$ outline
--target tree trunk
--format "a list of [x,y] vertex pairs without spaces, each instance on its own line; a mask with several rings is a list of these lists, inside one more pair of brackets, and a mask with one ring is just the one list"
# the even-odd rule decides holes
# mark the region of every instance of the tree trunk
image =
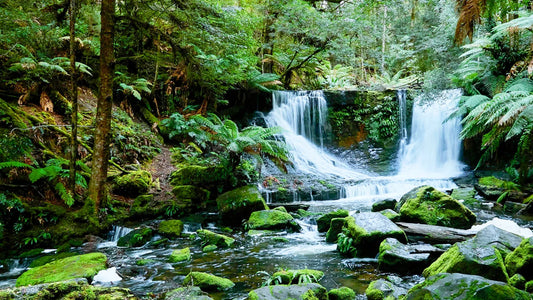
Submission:
[[77,151],[78,145],[77,140],[78,104],[77,81],[77,72],[75,64],[75,52],[76,48],[75,33],[75,26],[77,9],[76,8],[76,0],[70,0],[70,56],[71,78],[72,109],[71,116],[71,148],[70,152],[69,175],[69,189],[74,195],[75,187]]
[[91,180],[89,186],[89,197],[94,203],[94,209],[96,213],[107,195],[106,184],[108,167],[111,121],[111,117],[113,94],[113,77],[115,60],[113,51],[114,27],[115,0],[102,0],[101,12],[100,79],[100,91],[97,106],[94,151],[92,163],[92,171]]

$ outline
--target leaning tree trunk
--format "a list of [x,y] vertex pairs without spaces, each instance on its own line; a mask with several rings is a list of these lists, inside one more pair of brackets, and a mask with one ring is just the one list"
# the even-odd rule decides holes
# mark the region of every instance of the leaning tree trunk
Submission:
[[94,149],[92,164],[92,172],[89,187],[89,199],[94,202],[94,209],[96,213],[107,194],[106,185],[108,165],[111,124],[111,116],[113,95],[112,90],[115,59],[114,58],[113,44],[114,36],[114,24],[115,0],[102,0],[101,13],[100,78],[100,90],[97,107]]
[[71,118],[71,143],[69,171],[69,189],[74,195],[76,180],[76,172],[77,150],[78,146],[77,139],[77,126],[78,120],[77,116],[78,112],[78,104],[77,81],[77,71],[75,63],[75,52],[76,48],[75,33],[75,26],[77,9],[76,8],[76,0],[70,0],[70,56],[71,78],[72,109]]

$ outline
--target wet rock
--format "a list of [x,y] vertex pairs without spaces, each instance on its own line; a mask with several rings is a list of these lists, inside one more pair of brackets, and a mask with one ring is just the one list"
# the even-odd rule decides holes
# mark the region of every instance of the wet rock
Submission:
[[216,251],[219,248],[215,245],[206,245],[206,246],[202,248],[202,252],[207,253]]
[[499,250],[504,257],[519,246],[523,239],[522,237],[518,235],[502,229],[493,225],[489,225],[479,231],[473,239],[476,244],[486,246],[492,246]]
[[[373,212],[365,212],[363,213],[359,213],[345,219],[346,222],[343,228],[347,238],[352,240],[351,244],[355,249],[357,257],[374,257],[378,252],[379,246],[383,240],[389,237],[395,238],[406,243],[407,239],[404,232],[395,224],[386,217],[379,213]],[[342,242],[340,238],[337,242],[339,251],[345,255],[350,255],[351,250],[343,251],[347,247],[341,247]]]
[[170,183],[173,186],[192,186],[201,187],[213,192],[223,191],[227,181],[231,174],[229,169],[222,165],[209,166],[191,165],[180,165],[177,170],[172,173]]
[[52,283],[42,284],[24,287],[20,287],[12,289],[0,290],[0,299],[26,300],[27,299],[37,300],[58,299],[62,300],[79,299],[96,299],[119,300],[136,300],[138,298],[132,294],[130,290],[124,288],[112,287],[100,287],[89,285],[86,279],[82,278]]
[[170,238],[175,238],[180,237],[184,227],[183,222],[179,220],[165,220],[160,223],[158,227],[158,233],[163,236]]
[[248,296],[247,300],[278,300],[295,299],[302,300],[307,299],[328,300],[327,291],[324,287],[316,283],[307,283],[309,284],[289,285],[281,285],[267,286],[257,289],[251,291]]
[[208,204],[210,197],[211,193],[207,190],[198,186],[188,185],[181,185],[177,186],[173,186],[172,193],[177,201],[184,203],[188,203],[196,209],[205,208]]
[[281,230],[286,229],[298,231],[299,227],[291,215],[285,212],[277,210],[264,210],[260,211],[256,211],[251,214],[248,223],[248,228],[251,229],[276,230]]
[[117,177],[114,182],[113,189],[114,192],[120,195],[135,197],[136,196],[147,193],[151,185],[152,179],[151,175],[148,171],[140,170],[138,171],[134,171],[122,176]]
[[329,229],[331,224],[331,220],[335,218],[343,218],[349,216],[349,212],[348,211],[343,209],[340,209],[335,211],[327,213],[317,219],[317,227],[319,232],[327,232]]
[[428,244],[420,244],[406,245],[393,238],[387,238],[380,244],[378,260],[379,268],[383,270],[389,270],[401,273],[418,273],[423,269],[430,265],[430,263],[436,259],[443,251]]
[[512,286],[522,290],[524,290],[526,285],[526,281],[525,277],[520,274],[514,274],[513,276],[509,278],[508,283]]
[[62,281],[77,278],[85,278],[90,280],[101,270],[106,269],[107,258],[105,254],[96,252],[87,254],[74,256],[54,261],[45,265],[30,269],[22,274],[16,281],[16,286],[23,286]]
[[373,203],[371,211],[373,212],[377,212],[382,211],[388,209],[394,209],[397,203],[397,200],[393,199],[383,199],[385,200],[378,201],[374,203]]
[[186,248],[174,250],[169,257],[169,262],[174,263],[191,260],[191,257],[190,248],[186,247]]
[[330,226],[326,234],[326,241],[332,243],[333,243],[337,242],[338,236],[338,234],[342,232],[342,228],[344,227],[346,222],[346,218],[335,218],[330,221]]
[[533,280],[533,236],[522,241],[518,247],[505,258],[505,264],[508,272],[510,276],[518,273],[524,276],[528,281]]
[[479,240],[474,238],[463,242],[456,243],[427,268],[423,272],[424,277],[429,277],[441,273],[459,273],[476,275],[480,275],[493,280],[507,281],[507,273],[505,270],[503,258],[499,250],[492,245],[484,244]]
[[274,273],[271,277],[271,281],[281,284],[297,284],[302,282],[309,283],[317,283],[323,278],[324,274],[322,271],[307,269],[303,269],[299,270],[282,270]]
[[181,287],[166,293],[164,300],[185,300],[183,299],[192,300],[212,300],[212,298],[208,296],[208,294],[202,291],[199,287],[193,286],[189,286],[185,287]]
[[405,298],[406,300],[423,299],[431,300],[432,299],[458,299],[481,300],[489,299],[508,300],[521,300],[532,299],[528,293],[515,288],[503,282],[490,280],[480,276],[455,273],[451,274],[447,273],[443,273],[428,278],[422,283],[410,289]]
[[331,300],[351,300],[355,299],[356,295],[355,291],[350,288],[346,287],[342,287],[337,289],[333,289],[328,292],[328,299]]
[[139,247],[145,244],[151,240],[153,236],[153,232],[151,228],[145,227],[144,228],[136,229],[130,232],[124,236],[120,238],[117,242],[117,246],[122,247]]
[[381,300],[385,299],[390,300],[398,299],[402,296],[407,294],[408,290],[404,288],[399,286],[392,282],[384,279],[379,279],[371,282],[365,292],[368,300]]
[[203,245],[215,245],[218,247],[223,248],[227,248],[232,247],[235,242],[233,238],[223,235],[212,232],[208,230],[202,229],[198,229],[197,233],[201,240]]
[[400,217],[400,214],[395,211],[391,209],[385,209],[378,212],[380,213],[386,217],[390,220],[394,222],[399,221]]
[[224,291],[232,288],[235,284],[231,280],[216,276],[211,274],[200,272],[191,272],[185,277],[183,284],[188,285],[198,286],[202,291]]
[[464,204],[468,206],[476,206],[479,204],[479,200],[475,199],[476,191],[474,188],[468,187],[461,187],[463,188],[459,188],[453,189],[453,190],[450,196],[455,199],[460,201],[464,201]]
[[268,207],[256,186],[252,186],[250,185],[227,192],[219,196],[216,200],[219,211],[220,214],[224,223],[232,225],[242,225],[242,220],[247,220],[253,211],[267,210]]
[[429,186],[422,186],[414,189],[403,196],[397,206],[399,205],[400,220],[406,222],[421,223],[425,224],[443,226],[464,229],[468,229],[475,223],[476,219],[475,214],[462,204],[448,195]]
[[527,204],[520,203],[511,201],[506,201],[503,208],[504,212],[512,215],[517,213],[522,210],[524,210],[527,206]]

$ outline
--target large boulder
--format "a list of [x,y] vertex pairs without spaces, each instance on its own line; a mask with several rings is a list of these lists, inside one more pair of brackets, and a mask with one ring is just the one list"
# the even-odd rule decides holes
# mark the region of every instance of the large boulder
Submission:
[[285,300],[289,299],[300,300],[314,299],[319,300],[328,300],[327,290],[322,286],[316,283],[306,283],[308,284],[290,285],[281,285],[267,286],[257,289],[251,291],[248,296],[247,300]]
[[464,242],[456,243],[427,268],[423,272],[424,277],[429,277],[441,273],[460,273],[476,275],[480,275],[490,279],[502,281],[508,281],[508,276],[504,264],[503,258],[499,250],[495,246],[481,244],[473,238]]
[[73,256],[51,262],[42,266],[30,269],[22,274],[16,281],[16,286],[21,286],[32,285],[62,281],[77,278],[85,278],[90,280],[101,270],[106,269],[107,258],[105,254],[97,252],[88,254]]
[[373,204],[371,210],[373,212],[377,212],[382,211],[388,209],[394,209],[397,203],[397,200],[393,199],[385,199],[383,200],[378,201],[374,203]]
[[172,186],[182,186],[184,185],[202,187],[214,193],[219,193],[227,189],[228,179],[231,175],[231,171],[223,165],[204,166],[196,165],[188,165],[184,164],[177,167],[179,168],[171,174],[171,180],[170,182]]
[[531,295],[526,292],[513,287],[503,282],[490,280],[480,276],[455,273],[454,274],[444,273],[427,278],[423,283],[417,285],[410,289],[404,300],[416,300],[421,299],[428,300],[447,299],[451,300],[455,299],[482,300],[490,299],[507,300],[531,300]]
[[231,280],[206,273],[200,272],[191,272],[185,277],[183,284],[188,285],[198,286],[202,290],[207,292],[212,291],[224,291],[232,288],[235,284]]
[[209,297],[207,293],[203,292],[199,287],[195,286],[185,286],[187,287],[182,287],[178,288],[166,293],[165,296],[164,300],[185,300],[183,299],[192,300],[211,300],[214,298]]
[[408,290],[388,280],[382,279],[371,282],[365,292],[368,300],[384,300],[382,299],[393,300],[398,299],[402,296],[407,294]]
[[319,232],[326,232],[330,229],[331,220],[335,218],[343,218],[349,216],[349,212],[348,211],[343,209],[340,209],[335,211],[329,212],[323,215],[317,219],[317,228]]
[[276,210],[266,210],[256,211],[251,214],[249,219],[247,223],[249,229],[276,230],[281,230],[286,229],[298,231],[299,230],[299,226],[294,220],[292,216],[286,212],[275,209]]
[[165,220],[161,222],[160,223],[158,227],[158,233],[163,236],[170,238],[176,238],[181,236],[184,226],[182,221],[178,220]]
[[257,187],[250,185],[227,192],[219,196],[216,200],[219,212],[224,222],[231,225],[241,225],[243,220],[247,220],[254,211],[268,210],[268,206],[266,204]]
[[201,208],[205,208],[209,203],[210,195],[211,195],[210,191],[198,186],[188,185],[179,185],[173,187],[172,192],[176,200],[183,203],[188,204],[197,210]]
[[151,240],[153,236],[153,232],[151,228],[145,227],[143,228],[135,229],[119,239],[117,242],[117,246],[122,247],[137,247],[142,246]]
[[393,238],[386,238],[380,245],[379,250],[378,263],[380,269],[394,271],[400,273],[417,273],[421,271],[425,268],[441,254],[442,250],[428,244],[418,244],[406,245]]
[[205,229],[200,229],[196,231],[198,235],[202,241],[202,245],[204,246],[209,245],[214,245],[221,248],[228,248],[233,246],[235,242],[235,239],[228,237],[224,235],[218,234]]
[[475,188],[478,192],[481,195],[485,198],[491,200],[497,200],[503,193],[507,192],[507,198],[521,198],[517,195],[522,194],[518,190],[517,185],[512,182],[499,179],[493,176],[488,176],[479,178],[478,183],[474,185]]
[[[344,237],[338,239],[337,243],[339,251],[344,255],[363,257],[374,257],[378,252],[379,246],[384,239],[391,237],[406,243],[407,239],[405,233],[395,224],[386,217],[379,213],[373,212],[365,212],[356,214],[345,219],[346,221],[343,230]],[[352,242],[347,244],[347,240]]]
[[134,171],[125,175],[117,177],[114,182],[113,189],[114,192],[121,195],[134,197],[148,192],[152,182],[151,174],[147,171],[143,170]]
[[401,220],[407,222],[419,223],[457,228],[466,229],[470,228],[475,222],[476,218],[475,214],[462,204],[448,195],[429,186],[422,186],[414,189],[403,196],[397,206],[400,205],[399,210]]
[[342,231],[346,223],[346,219],[347,217],[343,218],[335,218],[331,219],[330,224],[330,226],[326,234],[326,241],[332,243],[336,243],[338,239],[338,236]]
[[529,237],[531,238],[524,239],[517,248],[506,257],[505,262],[509,275],[520,274],[525,277],[527,281],[533,280],[533,237]]
[[500,228],[493,225],[489,225],[479,231],[473,239],[477,244],[481,245],[485,245],[492,246],[499,250],[503,257],[506,257],[509,253],[513,251],[519,246],[523,239],[522,237],[516,234]]

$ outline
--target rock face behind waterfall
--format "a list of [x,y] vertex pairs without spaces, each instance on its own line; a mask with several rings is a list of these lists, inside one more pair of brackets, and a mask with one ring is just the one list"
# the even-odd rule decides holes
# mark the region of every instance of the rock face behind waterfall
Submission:
[[400,221],[419,223],[465,229],[469,229],[475,222],[476,218],[475,214],[462,204],[448,195],[429,186],[422,186],[414,189],[404,195],[396,207],[400,214]]

